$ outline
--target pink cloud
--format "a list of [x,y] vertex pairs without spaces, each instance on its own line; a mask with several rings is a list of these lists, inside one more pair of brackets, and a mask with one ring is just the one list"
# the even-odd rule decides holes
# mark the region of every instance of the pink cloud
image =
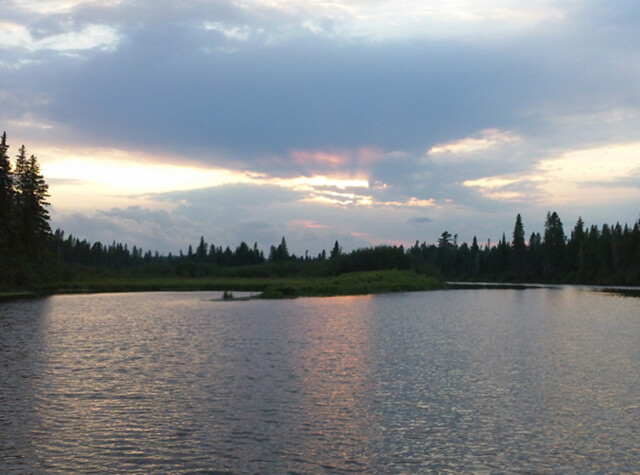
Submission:
[[322,225],[310,220],[296,220],[289,223],[295,226],[300,226],[304,227],[308,229],[325,229],[328,227],[323,225]]
[[291,156],[295,163],[300,164],[318,164],[334,166],[342,165],[349,162],[349,152],[331,152],[317,151],[293,150],[291,152]]

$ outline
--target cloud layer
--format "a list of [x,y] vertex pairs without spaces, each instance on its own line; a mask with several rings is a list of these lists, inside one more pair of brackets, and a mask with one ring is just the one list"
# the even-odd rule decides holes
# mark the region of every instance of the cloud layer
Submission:
[[[300,236],[299,248],[315,245],[329,248],[337,235],[357,246],[363,243],[433,241],[445,228],[466,240],[495,236],[510,230],[518,211],[538,229],[547,209],[556,209],[569,223],[579,215],[596,224],[612,219],[631,222],[637,218],[640,141],[640,90],[637,86],[640,9],[636,1],[624,0],[614,4],[585,0],[527,2],[499,0],[430,2],[258,0],[232,1],[172,1],[6,0],[0,25],[0,126],[16,149],[23,142],[40,157],[46,176],[51,178],[55,224],[95,239],[108,228],[123,239],[167,250],[205,234],[225,245],[241,241],[278,242],[281,235]],[[182,232],[139,234],[135,229],[150,229],[159,224]]]

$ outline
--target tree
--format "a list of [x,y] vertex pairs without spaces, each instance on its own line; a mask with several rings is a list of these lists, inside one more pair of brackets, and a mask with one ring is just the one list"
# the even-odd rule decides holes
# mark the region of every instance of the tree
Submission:
[[447,249],[451,247],[452,247],[451,240],[452,236],[451,235],[448,231],[444,231],[441,235],[441,236],[438,240],[438,247],[442,249]]
[[196,249],[196,258],[199,262],[203,262],[206,261],[207,257],[207,244],[204,240],[204,236],[201,236],[201,240],[200,238],[199,244]]
[[3,248],[9,240],[9,226],[13,204],[13,179],[11,171],[11,164],[7,152],[9,147],[6,141],[6,131],[2,136],[0,142],[0,244]]
[[499,242],[497,248],[499,263],[498,262],[500,272],[506,272],[510,269],[511,250],[511,246],[507,243],[505,234],[503,231],[502,238]]
[[566,256],[567,254],[567,265],[570,270],[581,272],[584,266],[584,244],[586,237],[586,233],[584,227],[584,222],[580,216],[571,234],[567,247]]
[[335,259],[339,257],[342,253],[342,250],[337,240],[336,240],[334,244],[334,246],[330,254],[330,259]]
[[290,257],[285,237],[282,237],[281,243],[276,247],[272,245],[270,250],[269,261],[277,261],[288,260]]
[[548,211],[545,222],[545,228],[543,245],[544,255],[544,273],[551,274],[558,272],[562,266],[565,252],[566,241],[562,222],[558,214],[555,211],[552,213]]
[[0,276],[0,287],[8,283],[13,280],[12,273],[12,267],[9,263],[9,259],[12,253],[11,249],[13,243],[12,236],[12,225],[13,203],[14,199],[13,188],[13,179],[11,171],[11,164],[7,152],[9,147],[6,141],[6,133],[3,133],[0,142],[0,268],[4,270]]
[[436,260],[436,264],[445,275],[448,275],[452,267],[455,247],[451,242],[452,236],[448,231],[444,231],[438,240],[438,250]]
[[521,215],[517,213],[516,221],[514,227],[511,246],[513,253],[513,263],[514,269],[517,275],[521,275],[524,273],[526,256],[525,234],[523,225]]
[[39,254],[51,232],[49,224],[49,214],[46,208],[49,204],[46,200],[48,196],[48,187],[40,171],[40,166],[35,155],[26,156],[26,148],[22,145],[17,156],[15,172],[16,178],[15,184],[17,211],[17,220],[20,239],[25,247],[26,252],[32,256]]
[[[7,152],[9,147],[6,141],[6,131],[2,136],[0,142],[0,217],[4,218],[8,214],[13,196],[13,180],[11,172],[11,164]],[[3,218],[3,223],[6,222]]]
[[541,259],[542,261],[542,239],[540,233],[533,232],[530,236],[529,240],[528,253],[528,267],[535,277],[539,276],[541,272],[542,266]]
[[473,274],[475,276],[480,273],[480,250],[478,245],[476,236],[474,234],[472,242],[472,245],[470,249],[470,255]]
[[279,260],[286,260],[290,258],[289,253],[286,241],[284,236],[283,235],[281,242],[277,248],[276,250],[277,254]]

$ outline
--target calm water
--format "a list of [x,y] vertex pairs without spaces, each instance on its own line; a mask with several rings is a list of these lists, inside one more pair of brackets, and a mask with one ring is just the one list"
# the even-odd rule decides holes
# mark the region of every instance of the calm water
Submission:
[[0,304],[0,473],[45,472],[199,473],[224,472],[365,472],[386,473],[442,471],[547,473],[640,472],[640,299],[571,288],[514,290],[466,290],[340,298],[225,302],[213,300],[217,293],[160,293],[59,296],[35,301]]

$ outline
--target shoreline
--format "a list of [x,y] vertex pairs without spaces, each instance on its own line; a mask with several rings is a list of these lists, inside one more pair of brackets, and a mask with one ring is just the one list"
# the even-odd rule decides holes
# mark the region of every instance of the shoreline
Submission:
[[411,271],[385,270],[348,273],[325,277],[217,278],[136,278],[108,279],[100,281],[78,282],[25,291],[9,291],[0,293],[0,303],[14,300],[40,298],[53,295],[76,294],[134,292],[178,292],[201,291],[255,292],[254,299],[275,299],[314,296],[338,296],[410,291],[437,290],[444,289],[445,284],[433,277]]
[[[298,278],[252,278],[174,279],[117,279],[103,283],[91,282],[81,286],[75,285],[28,290],[0,292],[0,303],[43,298],[56,295],[80,295],[112,293],[161,292],[196,292],[201,291],[224,292],[250,292],[256,294],[249,297],[237,297],[214,299],[218,301],[240,301],[266,299],[288,299],[302,297],[323,297],[438,290],[512,290],[572,288],[613,293],[626,296],[640,297],[640,287],[627,286],[572,284],[517,283],[448,281],[444,282],[410,271],[370,271],[344,274],[330,277]],[[418,279],[408,283],[407,278]]]

